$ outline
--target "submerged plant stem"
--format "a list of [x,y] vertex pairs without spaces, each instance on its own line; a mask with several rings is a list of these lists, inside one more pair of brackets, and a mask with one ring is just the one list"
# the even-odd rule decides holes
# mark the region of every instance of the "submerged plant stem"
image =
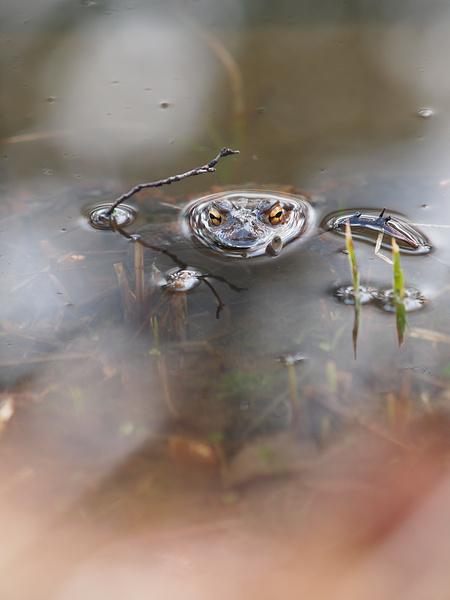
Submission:
[[165,359],[163,356],[159,358],[157,364],[162,386],[164,395],[164,398],[170,414],[173,418],[178,419],[180,416],[178,411],[173,403],[170,391],[167,369]]
[[292,362],[287,365],[287,368],[289,380],[289,393],[290,397],[291,409],[294,422],[298,416],[298,412],[300,405],[300,400],[298,391],[297,378],[295,364]]
[[134,243],[134,265],[135,279],[136,301],[137,308],[139,316],[139,321],[143,317],[145,306],[145,290],[146,292],[144,277],[144,265],[143,246],[137,243]]

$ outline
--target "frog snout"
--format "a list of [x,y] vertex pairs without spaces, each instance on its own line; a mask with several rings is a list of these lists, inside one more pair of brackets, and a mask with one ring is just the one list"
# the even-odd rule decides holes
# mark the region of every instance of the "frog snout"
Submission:
[[258,232],[252,229],[245,227],[240,227],[234,231],[232,237],[233,241],[238,242],[250,242],[254,241],[258,239]]

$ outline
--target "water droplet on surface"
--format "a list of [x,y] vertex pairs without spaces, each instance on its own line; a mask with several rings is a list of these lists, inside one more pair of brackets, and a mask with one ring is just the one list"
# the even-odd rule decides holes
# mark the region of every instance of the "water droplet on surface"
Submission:
[[[404,305],[407,312],[412,312],[420,309],[425,305],[426,301],[420,291],[411,287],[405,287]],[[386,312],[395,312],[395,306],[394,291],[391,287],[390,289],[382,290],[375,293],[375,305],[382,310]]]
[[427,107],[423,107],[417,111],[417,116],[423,119],[430,119],[433,115],[434,117],[434,112],[431,108]]
[[[340,287],[332,291],[333,296],[339,301],[347,305],[355,305],[355,293],[353,285],[349,285]],[[361,304],[367,304],[371,302],[374,298],[377,291],[376,289],[371,287],[362,285],[360,288],[360,294]]]
[[[89,223],[93,228],[103,230],[111,229],[110,224],[110,219],[107,213],[112,204],[103,203],[91,206],[84,210],[84,213]],[[115,209],[113,214],[116,222],[120,227],[125,227],[133,223],[137,217],[135,210],[127,205],[121,204]]]

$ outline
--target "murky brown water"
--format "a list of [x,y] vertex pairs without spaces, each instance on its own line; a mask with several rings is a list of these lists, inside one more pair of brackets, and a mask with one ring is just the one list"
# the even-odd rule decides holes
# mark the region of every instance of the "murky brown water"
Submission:
[[[450,363],[448,201],[448,10],[437,2],[424,11],[406,2],[367,11],[363,2],[350,6],[282,2],[266,6],[230,1],[142,5],[120,2],[6,4],[1,9],[1,288],[0,511],[2,586],[8,598],[250,598],[290,597],[293,592],[316,597],[383,598],[447,597],[448,416]],[[176,245],[177,206],[225,185],[303,191],[315,206],[314,230],[307,239],[291,243],[278,257],[235,261]],[[325,216],[340,210],[378,213],[383,208],[402,215],[430,240],[431,254],[401,254],[406,283],[424,296],[424,307],[409,314],[404,344],[398,348],[395,316],[371,303],[363,307],[355,360],[352,336],[354,307],[338,302],[332,292],[352,282],[343,237],[319,228]],[[136,288],[134,244],[119,233],[92,228],[85,208],[112,201],[135,184],[180,173],[211,160],[223,145],[241,150],[239,156],[221,159],[214,174],[205,174],[156,191],[143,191],[129,201],[138,213],[129,234],[153,222],[156,242],[170,229],[177,258],[208,276],[189,293],[166,295]],[[374,253],[374,245],[355,241],[362,284],[381,290],[392,287],[392,267]],[[144,248],[144,262],[165,271],[174,267],[174,257]]]

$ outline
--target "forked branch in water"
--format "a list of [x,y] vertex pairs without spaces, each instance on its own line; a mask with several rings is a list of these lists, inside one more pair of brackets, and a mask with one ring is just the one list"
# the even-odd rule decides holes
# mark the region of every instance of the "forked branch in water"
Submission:
[[224,147],[216,157],[208,163],[202,166],[178,175],[173,176],[153,182],[142,183],[137,185],[114,201],[114,202],[105,213],[105,217],[110,217],[117,206],[141,190],[145,188],[159,187],[173,183],[193,176],[216,171],[215,166],[222,157],[237,154],[240,152]]

